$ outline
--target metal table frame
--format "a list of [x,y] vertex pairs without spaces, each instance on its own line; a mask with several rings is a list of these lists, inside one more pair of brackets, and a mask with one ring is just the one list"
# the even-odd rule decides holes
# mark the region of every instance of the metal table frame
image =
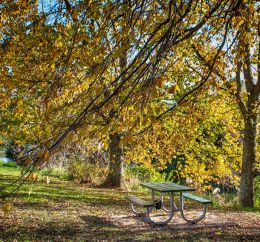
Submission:
[[[163,225],[169,223],[172,219],[174,215],[174,212],[180,212],[182,218],[189,223],[196,223],[204,219],[206,215],[207,209],[207,204],[204,204],[203,212],[202,213],[199,217],[195,219],[191,219],[187,218],[184,212],[184,199],[183,192],[192,191],[196,189],[185,186],[179,185],[175,183],[169,182],[161,182],[159,183],[141,183],[141,186],[145,187],[151,190],[151,194],[152,202],[155,203],[155,192],[159,192],[160,194],[160,200],[162,204],[162,208],[168,215],[168,217],[163,221],[154,221],[151,217],[150,215],[154,207],[147,207],[145,212],[141,213],[137,212],[135,209],[133,204],[131,204],[131,208],[134,213],[134,214],[141,215],[146,215],[149,221],[154,224]],[[164,193],[168,193],[170,197],[170,207],[169,209],[165,207],[163,196],[164,196]],[[173,194],[175,193],[179,193],[179,208],[175,203]]]

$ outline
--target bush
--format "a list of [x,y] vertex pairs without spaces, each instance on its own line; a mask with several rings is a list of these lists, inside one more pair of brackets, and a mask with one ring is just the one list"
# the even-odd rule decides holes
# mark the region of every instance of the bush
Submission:
[[68,172],[69,179],[71,179],[75,180],[79,183],[91,183],[93,184],[100,183],[102,171],[99,168],[98,164],[96,163],[91,162],[87,159],[86,158],[84,159],[77,156],[72,157],[67,168]]
[[62,179],[66,180],[67,178],[68,180],[68,173],[64,170],[66,169],[58,168],[46,168],[44,169],[39,172],[41,176],[46,176]]
[[162,174],[153,167],[147,167],[143,165],[135,165],[131,166],[127,166],[126,171],[125,169],[126,176],[129,173],[137,177],[140,181],[145,182],[156,182],[165,181],[166,179],[166,174],[164,173]]
[[162,174],[153,167],[147,167],[143,165],[139,165],[135,164],[136,165],[127,165],[124,172],[124,179],[126,188],[130,190],[136,190],[140,189],[140,182],[159,182],[166,181],[166,174],[164,173]]

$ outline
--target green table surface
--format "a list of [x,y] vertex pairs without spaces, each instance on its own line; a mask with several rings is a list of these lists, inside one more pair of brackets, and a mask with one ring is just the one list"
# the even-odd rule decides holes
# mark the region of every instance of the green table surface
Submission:
[[181,185],[171,182],[159,182],[157,183],[141,183],[141,186],[157,191],[162,192],[180,192],[191,191],[195,191],[195,188],[191,188],[186,186]]

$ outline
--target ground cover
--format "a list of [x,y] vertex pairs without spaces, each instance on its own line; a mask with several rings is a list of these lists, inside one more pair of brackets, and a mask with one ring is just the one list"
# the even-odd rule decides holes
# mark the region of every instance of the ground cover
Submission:
[[[176,213],[175,220],[163,227],[153,226],[146,223],[145,219],[134,217],[129,210],[128,203],[123,197],[128,193],[123,190],[107,189],[97,188],[76,184],[72,182],[55,178],[51,178],[50,184],[46,185],[43,179],[37,182],[26,182],[14,196],[14,205],[12,210],[8,213],[0,212],[0,240],[5,241],[11,241],[15,240],[24,241],[38,240],[43,241],[66,241],[70,240],[85,241],[95,241],[99,240],[108,241],[170,241],[174,240],[181,241],[245,241],[249,240],[254,241],[259,241],[260,237],[260,213],[256,211],[252,212],[247,211],[210,208],[207,218],[202,222],[197,225],[187,225]],[[13,181],[20,172],[18,167],[0,164],[0,187]],[[147,196],[147,194],[143,193],[136,195]]]

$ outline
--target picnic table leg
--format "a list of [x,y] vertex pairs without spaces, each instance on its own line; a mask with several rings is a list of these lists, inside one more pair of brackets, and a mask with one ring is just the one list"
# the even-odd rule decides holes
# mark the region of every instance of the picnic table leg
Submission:
[[[170,205],[171,203],[170,209],[168,213],[168,217],[167,219],[163,221],[157,222],[151,219],[150,215],[151,209],[150,211],[148,207],[147,209],[147,217],[149,221],[150,222],[157,225],[164,225],[171,221],[172,218],[174,214],[173,201],[173,194],[172,192],[168,193],[170,194]],[[154,203],[154,191],[152,191],[152,197]]]
[[152,191],[152,200],[153,204],[155,200],[155,193],[153,189]]
[[[132,203],[130,203],[130,207],[133,213],[138,216],[143,216],[147,214],[148,211],[150,213],[153,209],[153,207],[147,207],[145,212],[145,209],[144,212],[138,212],[135,208],[134,204]],[[155,200],[155,193],[153,189],[151,194],[152,196],[152,201],[154,204]]]
[[[160,197],[162,204],[162,208],[164,211],[169,213],[171,210],[165,207],[164,199],[163,194],[162,192]],[[179,211],[179,210],[174,201],[174,196],[172,196],[172,200],[173,210],[175,211]],[[169,192],[168,194],[170,194]]]
[[206,215],[207,209],[207,204],[204,204],[204,206],[202,214],[196,219],[190,219],[185,216],[184,211],[184,198],[182,192],[180,192],[180,210],[182,218],[187,222],[190,223],[194,224],[204,219]]
[[136,210],[135,209],[134,204],[132,203],[130,203],[130,207],[133,213],[138,216],[143,216],[147,213],[145,211],[143,212],[139,212]]

